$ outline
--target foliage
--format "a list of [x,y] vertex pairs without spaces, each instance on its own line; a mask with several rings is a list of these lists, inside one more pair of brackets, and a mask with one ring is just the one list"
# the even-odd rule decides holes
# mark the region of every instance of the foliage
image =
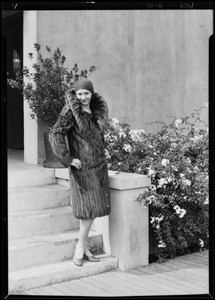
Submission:
[[7,82],[12,88],[16,88],[21,91],[28,103],[32,111],[31,115],[32,119],[38,118],[48,128],[52,127],[56,121],[59,114],[65,103],[64,95],[67,90],[72,87],[79,77],[87,77],[96,70],[96,66],[91,66],[88,70],[80,70],[76,62],[70,71],[64,65],[66,59],[59,47],[52,52],[50,46],[45,46],[49,57],[43,58],[40,44],[36,43],[34,45],[37,57],[37,62],[33,64],[33,53],[28,54],[32,62],[33,72],[30,72],[29,68],[25,67],[16,73],[15,79],[8,79]]
[[130,125],[125,122],[121,123],[115,118],[110,121],[110,125],[106,133],[106,137],[108,156],[107,155],[109,169],[113,170],[143,174],[151,177],[151,186],[147,192],[140,194],[137,200],[140,204],[140,209],[150,205],[150,223],[157,241],[157,246],[156,255],[159,260],[203,249],[208,247],[208,228],[209,224],[208,207],[208,167],[209,153],[208,130],[206,124],[199,118],[202,111],[208,105],[206,104],[189,115],[179,119],[171,116],[169,122],[153,122],[162,127],[155,133],[147,133],[143,130],[131,130]]

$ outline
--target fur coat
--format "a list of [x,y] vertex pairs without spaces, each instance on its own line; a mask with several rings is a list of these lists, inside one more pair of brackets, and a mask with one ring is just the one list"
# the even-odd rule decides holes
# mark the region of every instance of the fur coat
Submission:
[[[108,120],[108,109],[106,101],[97,93],[93,93],[90,105],[92,114],[83,110],[76,96],[74,91],[72,91],[72,100],[66,103],[61,112],[55,124],[49,132],[49,139],[54,153],[65,167],[69,167],[70,187],[70,193],[74,216],[79,219],[90,219],[110,214],[110,197],[108,171],[105,154],[104,145],[104,127]],[[70,164],[74,158],[79,159],[82,163],[82,168],[78,169]]]

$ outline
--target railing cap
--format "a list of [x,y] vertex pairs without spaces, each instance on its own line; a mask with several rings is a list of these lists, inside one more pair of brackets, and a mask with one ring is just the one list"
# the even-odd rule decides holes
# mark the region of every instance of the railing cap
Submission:
[[[136,174],[134,173],[120,172],[108,170],[109,179],[110,187],[111,189],[124,190],[134,189],[141,188],[145,188],[150,186],[151,182],[150,177],[149,179],[146,175]],[[67,168],[64,168],[60,169],[55,169],[55,177],[60,178],[65,180],[69,180],[69,173]]]
[[141,188],[145,188],[150,186],[151,182],[150,178],[146,175],[137,174],[133,173],[122,172],[112,171],[110,169],[108,173],[109,175],[110,188],[120,190],[124,190]]

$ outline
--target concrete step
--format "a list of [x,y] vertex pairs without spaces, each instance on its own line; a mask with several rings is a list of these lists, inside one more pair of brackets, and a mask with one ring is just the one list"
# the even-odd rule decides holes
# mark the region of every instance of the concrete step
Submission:
[[30,268],[24,270],[9,272],[9,293],[15,293],[23,291],[34,288],[40,287],[71,280],[85,277],[117,269],[118,259],[112,256],[106,254],[96,255],[101,260],[98,262],[91,262],[85,261],[81,267],[77,266],[70,260],[48,264],[42,265],[36,267]]
[[64,232],[65,231],[79,229],[79,220],[73,216],[72,206],[64,206],[62,207],[54,208],[50,209],[38,210],[23,212],[17,212],[9,214],[8,223],[8,233],[9,239],[13,239],[31,236],[50,233]]
[[69,205],[70,201],[69,188],[60,185],[54,184],[44,186],[30,187],[16,188],[10,189],[8,193],[8,213],[26,211],[34,210],[45,209]]
[[[72,258],[74,253],[76,244],[78,240],[79,231],[75,230],[62,233],[56,233],[52,234],[40,235],[24,238],[12,240],[9,241],[9,270],[12,271],[28,268],[28,267],[40,264],[45,263],[63,260]],[[92,253],[99,253],[103,252],[103,247],[102,236],[100,233],[90,230],[89,234],[88,243],[89,248]]]
[[10,191],[11,188],[16,188],[32,186],[38,186],[52,184],[56,183],[55,173],[55,169],[48,168],[44,168],[41,166],[36,166],[38,167],[33,167],[28,169],[12,171],[8,172],[8,190]]

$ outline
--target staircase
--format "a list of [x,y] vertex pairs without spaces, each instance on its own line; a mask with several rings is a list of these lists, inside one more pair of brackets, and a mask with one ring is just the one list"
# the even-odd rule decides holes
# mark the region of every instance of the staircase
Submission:
[[47,169],[40,166],[34,166],[21,170],[13,170],[8,172],[8,240],[9,252],[8,256],[9,260],[9,293],[18,293],[30,289],[49,285],[105,272],[117,268],[118,259],[103,253],[103,241],[101,233],[90,230],[89,238],[89,248],[92,253],[100,258],[100,262],[93,262],[84,261],[83,266],[79,267],[73,264],[72,259],[78,238],[79,222],[73,215],[69,197],[69,187],[64,185],[57,184],[54,169]]

